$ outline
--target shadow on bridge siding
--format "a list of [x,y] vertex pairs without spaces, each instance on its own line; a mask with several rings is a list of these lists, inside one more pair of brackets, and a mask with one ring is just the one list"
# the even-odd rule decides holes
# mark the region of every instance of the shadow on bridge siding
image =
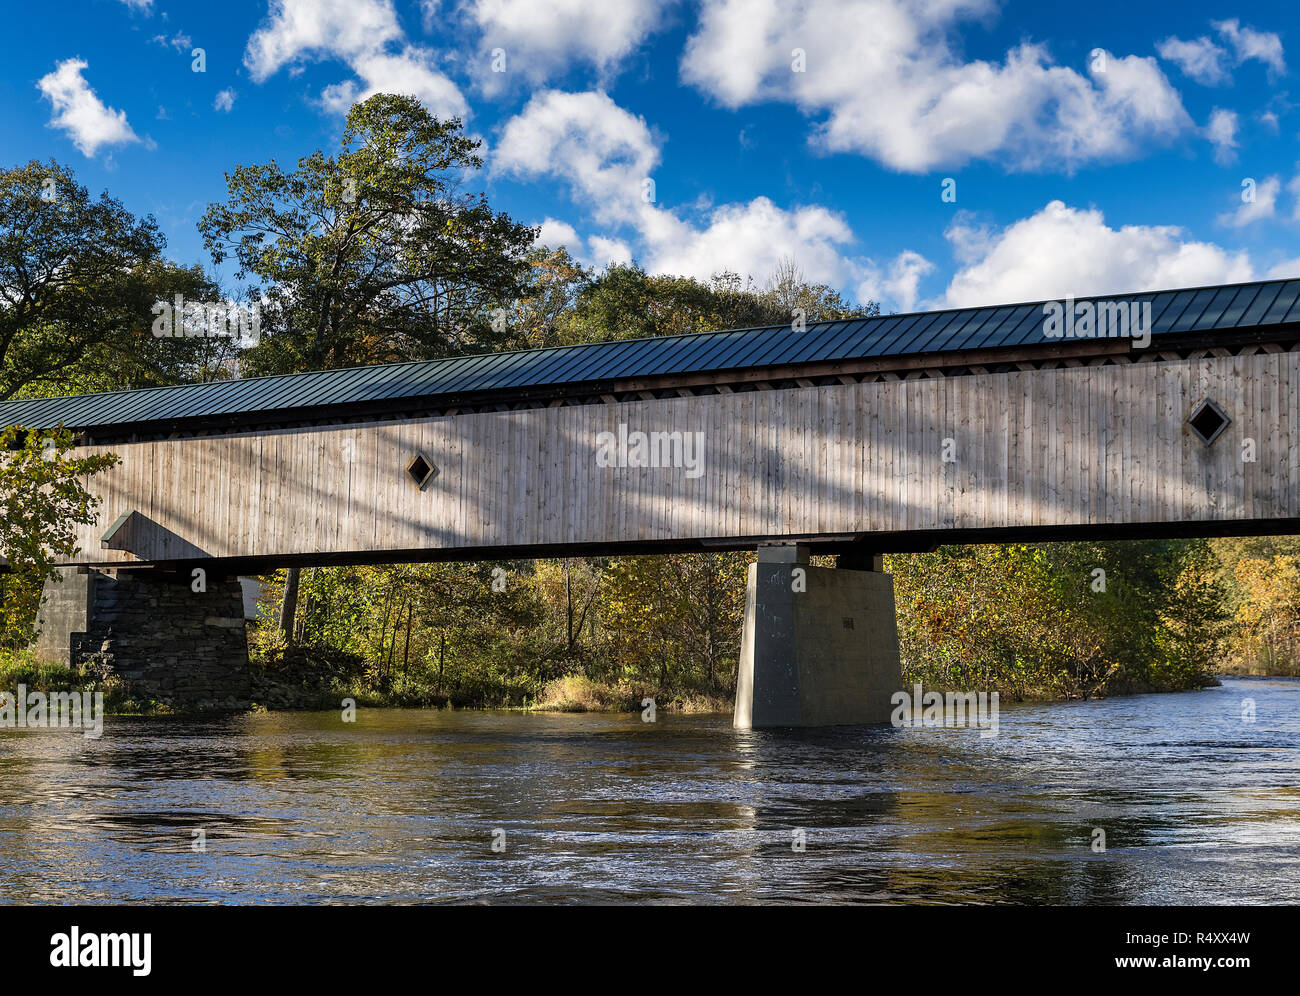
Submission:
[[[146,499],[155,514],[164,561],[187,559],[184,550],[209,550],[214,557],[331,562],[539,555],[537,551],[610,553],[686,544],[749,546],[764,539],[918,534],[1002,530],[1007,541],[1052,528],[1188,522],[1233,529],[1233,523],[1296,517],[1297,376],[1276,380],[1286,353],[1207,360],[1035,371],[457,416],[419,421],[303,429],[225,438],[231,460],[217,456],[191,514],[163,494],[128,495],[113,470],[91,485],[103,489],[105,518]],[[703,474],[691,480],[683,468],[599,468],[595,464],[598,431],[617,432],[620,421],[633,430],[704,433]],[[1234,419],[1215,446],[1207,448],[1186,429],[1185,416],[1202,396],[1214,396]],[[443,471],[423,494],[404,481],[402,454],[427,446]],[[278,450],[315,436],[319,440],[299,473],[259,474],[276,439],[270,467],[282,465]],[[369,432],[388,465],[342,461],[339,450]],[[1242,463],[1240,445],[1247,436],[1257,442],[1257,462]],[[220,454],[219,439],[136,444],[160,447],[202,443]],[[527,475],[543,459],[550,474]]]

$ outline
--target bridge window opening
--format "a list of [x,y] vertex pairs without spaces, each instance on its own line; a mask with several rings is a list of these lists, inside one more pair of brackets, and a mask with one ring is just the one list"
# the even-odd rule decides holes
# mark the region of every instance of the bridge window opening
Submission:
[[1231,420],[1213,400],[1207,398],[1196,406],[1188,420],[1189,425],[1205,445],[1209,446],[1214,442],[1227,426]]
[[406,473],[419,490],[423,491],[431,480],[435,477],[438,471],[432,461],[422,453],[416,453],[407,464]]

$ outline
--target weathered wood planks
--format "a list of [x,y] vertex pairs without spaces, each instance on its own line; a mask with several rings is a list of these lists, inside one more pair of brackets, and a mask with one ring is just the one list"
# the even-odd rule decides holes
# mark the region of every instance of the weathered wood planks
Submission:
[[[1299,515],[1300,353],[1261,352],[1248,355],[821,386],[285,430],[85,448],[119,453],[123,463],[89,482],[103,499],[97,523],[79,531],[82,553],[72,563],[99,564],[212,557],[265,557],[463,550],[571,546],[617,547],[620,543],[1123,523],[1284,519]],[[597,466],[600,433],[619,434],[621,423],[628,431],[701,433],[704,448],[698,477],[686,467]],[[99,537],[110,522],[134,510],[154,523],[131,553],[100,549]],[[1234,420],[1213,446],[1207,448],[1185,424],[1194,404],[1208,395]],[[406,479],[405,466],[418,450],[436,462],[440,472],[423,492]],[[955,462],[943,461],[944,439],[953,439]],[[1253,440],[1254,462],[1246,461],[1246,440]]]

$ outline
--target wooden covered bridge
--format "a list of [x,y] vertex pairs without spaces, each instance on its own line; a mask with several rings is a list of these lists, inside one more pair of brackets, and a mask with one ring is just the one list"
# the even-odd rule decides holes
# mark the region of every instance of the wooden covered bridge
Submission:
[[[4,424],[75,429],[88,452],[112,451],[122,462],[88,483],[103,502],[59,591],[50,591],[42,649],[63,660],[106,653],[142,673],[177,655],[145,633],[149,621],[131,612],[122,585],[151,586],[153,615],[182,616],[194,567],[216,579],[286,566],[760,548],[751,576],[737,724],[791,725],[880,719],[880,692],[898,690],[897,650],[890,579],[876,571],[878,554],[948,542],[1299,531],[1300,281],[1271,281],[1050,303],[1042,302],[590,344],[282,376],[0,404]],[[205,605],[189,629],[238,644],[229,612]],[[841,552],[841,570],[801,569],[807,591],[791,592],[790,576],[810,552]],[[208,697],[206,680],[182,678],[174,697]],[[214,583],[204,598],[229,598],[229,584]]]

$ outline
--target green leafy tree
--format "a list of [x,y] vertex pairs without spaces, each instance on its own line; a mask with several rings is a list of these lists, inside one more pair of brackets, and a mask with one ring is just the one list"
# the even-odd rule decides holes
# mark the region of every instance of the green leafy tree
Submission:
[[879,314],[878,304],[870,302],[861,306],[849,306],[831,287],[807,282],[793,262],[780,267],[767,289],[758,288],[731,271],[718,272],[707,283],[686,276],[648,275],[637,263],[611,266],[582,287],[569,314],[566,343],[649,337],[793,323],[795,307],[803,309],[805,322]]
[[1231,622],[1223,628],[1222,661],[1232,669],[1248,673],[1287,676],[1300,674],[1300,537],[1223,538],[1211,541],[1213,579],[1224,591],[1224,604]]
[[886,558],[894,577],[905,678],[939,688],[997,688],[1014,697],[1051,693],[1072,697],[1129,691],[1196,687],[1209,681],[1224,614],[1222,592],[1214,580],[1204,544],[1168,541],[1127,541],[944,547],[934,553],[897,555]]
[[507,321],[515,348],[539,348],[565,344],[567,319],[583,290],[591,280],[590,272],[574,260],[565,248],[551,249],[539,246],[530,251],[527,257],[530,269],[521,293],[508,310]]
[[210,205],[198,226],[215,263],[232,257],[239,265],[239,279],[255,278],[267,305],[263,340],[247,357],[247,369],[256,373],[282,373],[443,356],[497,347],[509,339],[506,323],[493,314],[517,298],[529,269],[526,255],[536,231],[491,210],[484,196],[464,194],[458,188],[463,176],[482,167],[478,142],[464,135],[460,120],[438,121],[414,98],[379,93],[349,110],[337,155],[314,151],[289,172],[275,162],[238,167],[226,175],[227,200]]
[[769,277],[766,286],[759,296],[765,304],[785,316],[783,320],[788,321],[798,309],[807,322],[874,316],[880,313],[878,302],[867,302],[861,306],[850,305],[839,292],[830,286],[809,281],[794,257],[784,257]]
[[13,649],[30,643],[43,581],[56,576],[54,562],[77,554],[75,525],[93,523],[98,500],[85,489],[83,479],[117,463],[115,455],[72,456],[75,439],[61,428],[44,432],[9,426],[0,432],[0,555],[5,573],[0,575],[0,644]]
[[665,695],[696,692],[733,692],[744,606],[747,557],[739,553],[694,553],[665,556],[639,556],[612,559],[604,574],[605,599],[600,607],[604,622],[612,634],[612,655],[620,675],[647,681]]
[[154,303],[181,294],[192,300],[214,300],[218,291],[199,268],[182,268],[162,258],[165,243],[152,216],[139,219],[106,193],[93,199],[66,166],[32,161],[21,167],[0,171],[0,399],[163,384],[218,375],[229,359],[230,340],[156,339],[152,333]]

